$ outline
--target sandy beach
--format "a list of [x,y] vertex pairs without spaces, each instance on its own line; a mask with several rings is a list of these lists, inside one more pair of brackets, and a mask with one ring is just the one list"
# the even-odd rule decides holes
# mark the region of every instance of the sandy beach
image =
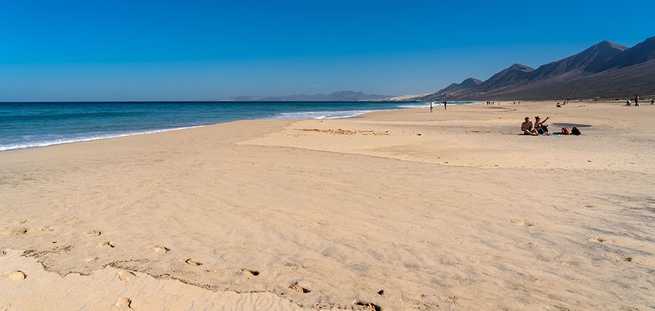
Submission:
[[[358,118],[327,120],[262,120],[233,122],[179,131],[3,152],[0,158],[0,310],[290,310],[313,309],[380,310],[651,310],[655,303],[655,106],[625,107],[622,103],[572,102],[558,109],[553,102],[502,103],[437,107],[432,114],[426,108],[376,112]],[[566,124],[579,124],[583,136],[518,136],[521,120],[537,115],[551,117],[551,132]]]

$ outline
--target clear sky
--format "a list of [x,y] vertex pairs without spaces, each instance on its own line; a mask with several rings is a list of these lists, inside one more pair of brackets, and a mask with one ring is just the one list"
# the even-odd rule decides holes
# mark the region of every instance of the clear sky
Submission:
[[655,1],[629,0],[476,1],[406,1],[306,0],[301,1],[107,0],[0,0],[0,100],[194,100],[217,99],[242,95],[276,95],[354,90],[387,95],[413,94],[436,90],[450,83],[470,76],[485,79],[495,72],[516,62],[535,66],[567,56],[605,39],[631,46],[655,34]]

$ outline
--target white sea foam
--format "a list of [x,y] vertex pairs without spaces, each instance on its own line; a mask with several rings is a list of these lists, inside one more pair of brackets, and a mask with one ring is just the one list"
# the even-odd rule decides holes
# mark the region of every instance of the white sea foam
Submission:
[[418,103],[416,104],[406,104],[398,105],[399,108],[408,109],[423,108],[427,108],[429,107],[429,103]]
[[[423,103],[408,104],[404,104],[397,106],[400,108],[407,109],[428,108],[429,108],[429,102],[425,102]],[[449,101],[448,104],[451,105],[460,105],[477,104],[481,102],[473,101]],[[440,101],[435,101],[434,104],[433,104],[435,108],[440,107],[444,103]]]
[[140,135],[152,134],[180,130],[201,127],[203,126],[191,126],[187,127],[183,127],[164,129],[152,130],[135,132],[112,134],[107,134],[74,138],[69,138],[50,140],[38,141],[30,142],[22,144],[0,145],[0,152],[3,151],[31,148],[73,143],[115,138]]
[[335,119],[350,118],[359,116],[367,113],[373,110],[351,110],[349,111],[319,111],[297,112],[280,113],[273,117],[273,119],[289,119],[293,120],[300,119],[314,119],[318,120],[325,119]]

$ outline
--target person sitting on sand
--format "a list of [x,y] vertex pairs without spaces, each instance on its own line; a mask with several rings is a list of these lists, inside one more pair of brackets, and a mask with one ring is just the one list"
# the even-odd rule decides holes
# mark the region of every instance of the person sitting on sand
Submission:
[[548,135],[548,125],[545,124],[545,122],[549,120],[549,117],[546,117],[543,121],[539,116],[535,116],[534,130],[535,129],[539,135]]
[[534,128],[533,124],[529,117],[525,117],[524,121],[521,125],[521,131],[522,131],[524,135],[529,135],[533,136],[537,135],[537,133]]

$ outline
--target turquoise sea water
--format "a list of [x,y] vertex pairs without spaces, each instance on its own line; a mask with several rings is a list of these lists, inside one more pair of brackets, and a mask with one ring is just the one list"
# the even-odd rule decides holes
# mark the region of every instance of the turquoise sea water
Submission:
[[291,119],[304,119],[345,118],[360,115],[369,111],[424,106],[419,103],[375,102],[208,102],[116,103],[78,102],[70,103],[0,103],[0,151],[51,145],[156,132],[239,120],[268,118]]

